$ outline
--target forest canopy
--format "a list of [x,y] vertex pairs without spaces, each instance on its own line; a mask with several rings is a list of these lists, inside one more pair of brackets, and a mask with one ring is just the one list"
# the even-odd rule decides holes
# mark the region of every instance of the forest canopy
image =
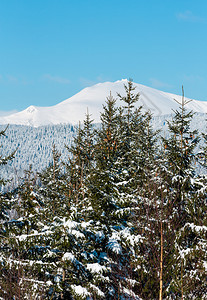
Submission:
[[[1,192],[0,197],[0,299],[147,299],[206,299],[207,245],[207,219],[206,215],[207,195],[207,176],[196,171],[197,165],[207,168],[207,134],[189,128],[194,114],[186,109],[184,96],[178,110],[174,112],[172,120],[168,122],[169,137],[162,137],[158,131],[154,131],[151,124],[152,114],[143,110],[141,105],[135,109],[135,103],[139,103],[139,97],[131,80],[125,87],[125,95],[116,95],[122,102],[121,106],[116,106],[116,100],[110,94],[103,106],[100,127],[94,126],[91,116],[87,112],[84,123],[78,127],[72,146],[66,146],[68,153],[68,160],[63,162],[54,144],[51,150],[53,158],[48,167],[39,173],[34,173],[31,168],[25,171],[25,175],[17,186]],[[16,157],[14,152],[5,157],[0,157],[0,167]],[[196,150],[201,140],[205,146]],[[0,135],[5,135],[5,129]]]

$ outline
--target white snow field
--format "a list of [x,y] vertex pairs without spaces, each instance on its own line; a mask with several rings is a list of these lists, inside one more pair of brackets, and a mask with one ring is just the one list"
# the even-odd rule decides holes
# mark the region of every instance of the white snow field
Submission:
[[[0,124],[11,124],[33,126],[35,127],[47,125],[65,124],[69,123],[74,125],[81,121],[81,122],[85,119],[85,115],[88,107],[89,112],[94,120],[94,122],[99,122],[100,113],[102,109],[102,106],[110,93],[118,100],[116,104],[120,104],[117,94],[125,95],[124,84],[127,84],[127,79],[123,79],[118,81],[101,83],[86,88],[80,91],[80,92],[56,105],[48,107],[39,107],[31,105],[26,109],[20,112],[5,116],[0,117]],[[171,94],[154,89],[140,84],[134,83],[136,88],[135,92],[140,93],[140,98],[137,104],[137,106],[143,105],[143,108],[152,112],[154,116],[168,115],[172,113],[172,109],[177,109],[179,105],[174,99],[175,99],[181,102],[181,96]],[[194,100],[186,105],[187,108],[199,113],[207,113],[207,101],[202,101]]]

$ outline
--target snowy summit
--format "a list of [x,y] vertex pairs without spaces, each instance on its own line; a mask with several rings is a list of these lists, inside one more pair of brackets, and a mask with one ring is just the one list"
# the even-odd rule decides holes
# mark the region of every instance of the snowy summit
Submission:
[[[54,106],[46,107],[39,107],[31,105],[26,109],[20,112],[5,116],[0,117],[0,124],[12,124],[33,126],[35,127],[52,124],[65,124],[63,123],[77,124],[85,119],[85,115],[88,107],[89,112],[92,116],[95,122],[99,122],[100,113],[102,109],[102,106],[110,93],[118,100],[117,93],[125,95],[124,84],[128,84],[126,78],[115,82],[111,82],[99,83],[90,87],[85,88],[78,93]],[[172,113],[172,109],[177,109],[179,105],[176,103],[175,99],[181,102],[181,96],[176,95],[160,91],[140,84],[134,83],[136,87],[135,92],[140,94],[138,105],[142,105],[145,110],[150,110],[154,116],[167,115]],[[202,101],[194,100],[187,104],[187,107],[195,112],[207,113],[207,101]]]

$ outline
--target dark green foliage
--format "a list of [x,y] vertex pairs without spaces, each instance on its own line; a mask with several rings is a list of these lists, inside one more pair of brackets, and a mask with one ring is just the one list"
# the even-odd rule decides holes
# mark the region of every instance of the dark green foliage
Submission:
[[84,121],[83,128],[79,123],[79,127],[77,129],[77,135],[74,139],[72,147],[70,148],[67,147],[69,152],[69,162],[63,164],[66,169],[66,178],[65,182],[68,190],[68,193],[70,209],[74,219],[79,220],[84,213],[90,205],[88,201],[86,184],[88,176],[90,175],[90,171],[93,166],[94,162],[94,131],[92,121],[88,112],[87,111],[86,118]]
[[52,161],[47,169],[39,175],[40,183],[39,192],[44,200],[45,206],[45,210],[44,214],[45,221],[47,218],[49,223],[55,216],[66,216],[69,211],[69,203],[67,203],[68,198],[67,191],[65,184],[65,177],[63,173],[61,164],[60,159],[60,153],[56,149],[55,145],[53,145],[52,152],[53,156],[52,157]]
[[114,212],[117,210],[117,189],[116,184],[118,179],[116,166],[118,146],[117,131],[117,110],[115,107],[115,101],[111,96],[107,99],[105,107],[103,107],[104,111],[101,115],[101,121],[102,121],[100,130],[98,130],[97,134],[96,143],[94,151],[94,157],[95,163],[90,173],[90,176],[88,180],[89,184],[88,192],[92,207],[93,207],[93,217],[97,220],[101,220],[102,226],[104,223],[107,227],[107,231],[112,224]]
[[[206,205],[206,195],[205,188],[200,190],[201,186],[204,186],[201,179],[197,176],[195,171],[196,159],[195,149],[199,142],[198,131],[190,131],[190,123],[193,116],[192,112],[188,112],[185,108],[186,103],[183,95],[182,104],[179,110],[175,111],[175,115],[172,121],[168,123],[171,135],[168,140],[163,139],[165,147],[164,157],[165,159],[164,165],[166,164],[164,175],[167,184],[166,187],[169,191],[166,196],[167,201],[173,204],[167,221],[172,223],[171,233],[172,249],[171,259],[172,263],[171,274],[172,279],[167,289],[173,293],[178,297],[193,299],[198,299],[195,297],[200,297],[199,289],[202,291],[204,278],[203,278],[206,244],[201,241],[201,237],[199,237],[197,228],[199,228],[201,221],[205,229],[206,221],[200,216],[204,213]],[[197,266],[192,262],[197,260]],[[195,288],[196,284],[199,288]]]

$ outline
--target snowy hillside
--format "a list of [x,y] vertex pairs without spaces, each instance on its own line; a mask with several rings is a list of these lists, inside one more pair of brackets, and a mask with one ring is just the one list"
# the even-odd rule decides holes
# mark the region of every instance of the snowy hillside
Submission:
[[[128,81],[124,79],[119,81],[100,83],[84,89],[70,98],[54,106],[48,107],[37,107],[33,105],[22,111],[8,116],[0,117],[0,124],[8,124],[27,125],[36,127],[45,125],[68,124],[66,123],[77,124],[85,119],[85,114],[88,108],[90,113],[95,122],[99,122],[100,111],[102,110],[102,106],[109,95],[110,91],[113,96],[118,99],[117,94],[125,95],[124,85]],[[181,96],[176,95],[163,92],[140,84],[134,83],[136,87],[136,92],[140,94],[140,99],[137,105],[142,105],[146,110],[150,109],[154,116],[158,116],[167,115],[172,113],[172,109],[176,109],[178,106],[174,99],[181,101]],[[203,101],[193,100],[186,106],[190,109],[199,113],[207,113],[207,102]]]
[[[52,159],[52,145],[55,144],[58,151],[61,152],[61,157],[65,162],[68,158],[68,152],[64,145],[70,146],[76,133],[76,127],[70,124],[48,125],[35,128],[35,127],[19,125],[10,125],[6,132],[6,137],[0,137],[0,143],[3,147],[0,154],[7,155],[16,149],[17,151],[13,160],[6,166],[1,168],[1,175],[12,178],[16,181],[15,177],[23,174],[23,170],[27,170],[31,164],[34,171],[39,171],[46,167]],[[154,129],[157,130],[161,129],[162,135],[166,137],[168,136],[168,128],[166,120],[171,119],[171,115],[166,116],[156,116],[152,118],[152,124]],[[198,129],[200,133],[202,132],[206,132],[206,114],[196,113],[192,120],[191,129]],[[4,129],[6,125],[0,125],[0,130]]]
[[[0,145],[3,145],[3,148],[0,148],[0,155],[6,156],[10,153],[16,150],[15,157],[12,161],[8,163],[5,167],[3,165],[1,168],[0,176],[8,177],[14,179],[16,182],[16,177],[22,176],[24,170],[28,170],[31,164],[33,171],[39,171],[46,167],[51,162],[52,158],[52,147],[54,143],[57,149],[57,150],[61,152],[63,160],[66,160],[68,156],[68,152],[65,148],[65,145],[70,146],[72,141],[75,134],[75,129],[72,125],[69,124],[65,125],[52,125],[44,126],[36,128],[28,126],[16,125],[11,125],[7,128],[5,137],[0,136]],[[5,129],[5,125],[0,126],[0,131]]]

